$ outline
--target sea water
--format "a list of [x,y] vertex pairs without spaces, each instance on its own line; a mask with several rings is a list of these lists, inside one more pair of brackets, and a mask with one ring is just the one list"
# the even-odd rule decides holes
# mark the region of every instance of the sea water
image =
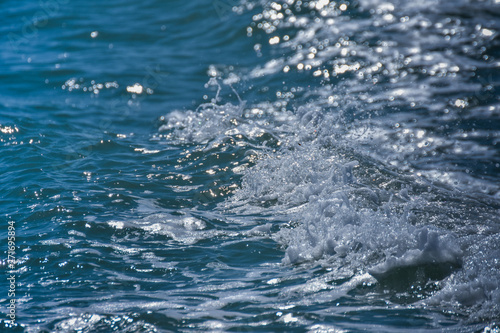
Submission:
[[158,1],[154,0],[69,1],[65,0],[11,1],[2,2],[0,89],[0,136],[2,272],[0,292],[1,332],[275,332],[498,332],[500,313],[500,2],[492,0],[345,1],[251,0]]

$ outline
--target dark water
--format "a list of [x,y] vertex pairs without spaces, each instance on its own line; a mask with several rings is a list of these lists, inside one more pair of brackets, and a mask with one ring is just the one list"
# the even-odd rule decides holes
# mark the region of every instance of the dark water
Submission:
[[1,332],[160,332],[181,331],[412,332],[419,331],[498,332],[500,316],[500,3],[496,1],[290,1],[130,1],[126,0],[96,1],[3,1],[2,5],[0,91],[1,236],[4,244],[0,288]]

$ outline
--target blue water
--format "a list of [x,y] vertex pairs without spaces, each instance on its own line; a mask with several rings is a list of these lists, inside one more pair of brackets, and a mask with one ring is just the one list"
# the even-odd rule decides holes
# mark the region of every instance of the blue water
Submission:
[[1,332],[283,332],[490,332],[499,330],[500,310],[500,9],[499,1],[445,0],[274,1],[264,0],[143,1],[117,0],[106,1],[4,1],[1,6],[0,139],[2,271],[6,277],[0,280]]

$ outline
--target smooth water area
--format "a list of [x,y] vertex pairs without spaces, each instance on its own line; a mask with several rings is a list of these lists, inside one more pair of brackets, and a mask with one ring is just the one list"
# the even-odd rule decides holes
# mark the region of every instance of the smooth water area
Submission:
[[212,0],[201,1],[117,0],[106,1],[3,1],[0,82],[0,139],[2,271],[6,277],[0,280],[0,332],[428,332],[494,332],[500,328],[500,1],[459,0],[260,1]]

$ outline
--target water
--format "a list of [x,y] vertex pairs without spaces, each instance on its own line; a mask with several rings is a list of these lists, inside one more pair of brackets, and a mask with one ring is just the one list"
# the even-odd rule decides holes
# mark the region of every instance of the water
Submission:
[[[0,110],[2,240],[4,238],[1,332],[157,332],[182,331],[411,332],[418,331],[498,332],[500,316],[500,177],[500,43],[500,4],[496,1],[315,1],[147,1],[113,0],[109,2],[52,0],[38,2],[9,0],[3,3]],[[14,234],[15,263],[9,260],[8,237]]]

